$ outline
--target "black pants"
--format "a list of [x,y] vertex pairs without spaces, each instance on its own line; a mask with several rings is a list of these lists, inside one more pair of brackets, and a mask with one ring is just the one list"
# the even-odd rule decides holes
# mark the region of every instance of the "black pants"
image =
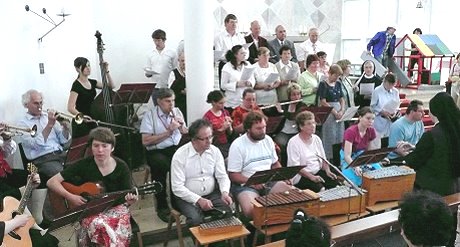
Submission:
[[[169,171],[170,173],[171,161],[173,156],[177,148],[176,146],[172,146],[164,149],[153,150],[147,151],[146,156],[147,163],[150,167],[151,174],[152,180],[159,182],[166,188],[166,176]],[[167,209],[168,207],[166,196],[166,190],[164,189],[155,195],[157,202],[157,210],[162,209]]]

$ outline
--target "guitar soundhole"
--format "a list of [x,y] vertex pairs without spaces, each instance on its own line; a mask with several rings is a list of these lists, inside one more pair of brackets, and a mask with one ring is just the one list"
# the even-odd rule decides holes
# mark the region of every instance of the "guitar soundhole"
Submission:
[[20,214],[16,211],[13,211],[12,214],[12,218],[16,217],[16,216]]

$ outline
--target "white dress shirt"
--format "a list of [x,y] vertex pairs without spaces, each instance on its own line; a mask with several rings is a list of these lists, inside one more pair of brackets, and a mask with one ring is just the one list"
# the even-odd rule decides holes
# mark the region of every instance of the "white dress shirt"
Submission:
[[323,43],[319,42],[321,41],[316,41],[314,45],[310,40],[311,39],[307,39],[307,40],[303,42],[298,46],[297,53],[297,57],[298,61],[306,61],[307,56],[310,54],[315,54],[320,51],[324,51]]
[[[226,61],[225,56],[225,55],[227,51],[232,49],[233,46],[238,45],[242,45],[247,44],[243,35],[237,32],[236,31],[234,35],[232,35],[225,30],[215,36],[214,43],[214,49],[217,51],[223,51],[223,54],[219,60],[222,61]],[[247,48],[243,48],[246,50],[245,60],[249,58],[249,52]]]
[[176,52],[172,50],[170,50],[165,47],[160,53],[157,49],[152,50],[148,56],[147,61],[145,68],[152,72],[147,74],[152,74],[151,80],[156,83],[156,88],[168,88],[168,79],[171,71],[177,67],[177,63]]

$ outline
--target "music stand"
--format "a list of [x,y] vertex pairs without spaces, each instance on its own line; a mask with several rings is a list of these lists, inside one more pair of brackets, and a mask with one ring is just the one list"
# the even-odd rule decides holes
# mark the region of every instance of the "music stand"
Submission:
[[247,181],[245,184],[245,186],[268,183],[269,182],[287,180],[292,178],[302,170],[305,166],[293,166],[291,167],[284,167],[269,169],[271,170],[258,171],[251,176]]
[[52,221],[48,230],[50,232],[61,228],[67,225],[72,224],[82,219],[87,217],[104,211],[109,208],[113,206],[115,202],[125,194],[122,191],[121,193],[117,193],[105,196],[104,197],[92,200],[85,204],[69,210],[66,214],[53,220]]
[[389,153],[393,152],[396,148],[394,147],[386,147],[388,148],[383,148],[375,150],[369,150],[364,152],[353,160],[346,168],[355,167],[363,165],[375,163],[380,161],[387,157]]
[[311,111],[315,116],[315,121],[316,121],[318,125],[323,125],[327,118],[331,112],[333,108],[333,107],[322,106],[318,106],[318,107],[313,106],[311,107],[307,107],[306,110]]

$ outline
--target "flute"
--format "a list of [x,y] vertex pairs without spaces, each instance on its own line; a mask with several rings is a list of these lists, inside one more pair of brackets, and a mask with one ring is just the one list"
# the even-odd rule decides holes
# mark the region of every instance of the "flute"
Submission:
[[[297,103],[302,101],[302,99],[297,100],[291,101],[280,103],[279,104],[280,106],[284,105],[289,104]],[[259,108],[260,110],[267,109],[273,107],[274,107],[278,104],[273,104],[269,105],[263,106]]]

